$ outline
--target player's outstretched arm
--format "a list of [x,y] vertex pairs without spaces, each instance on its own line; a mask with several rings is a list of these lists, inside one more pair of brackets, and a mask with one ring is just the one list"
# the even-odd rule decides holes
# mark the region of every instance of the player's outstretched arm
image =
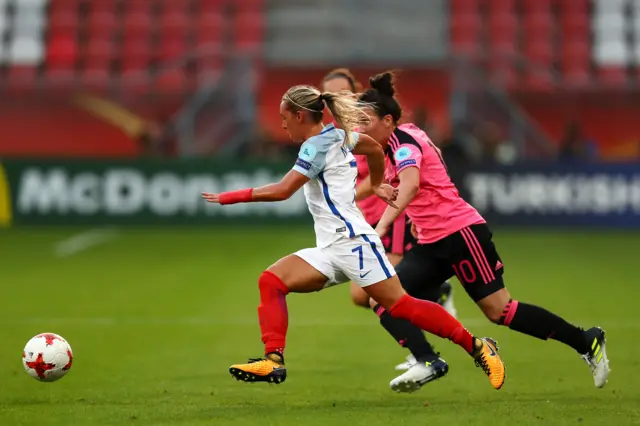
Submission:
[[249,188],[235,191],[220,193],[203,193],[202,196],[207,202],[216,203],[223,205],[252,202],[267,202],[282,201],[288,199],[303,186],[309,181],[309,178],[296,171],[290,170],[283,178],[280,182],[271,184],[256,188]]
[[263,186],[253,190],[253,201],[281,201],[289,199],[311,179],[294,170],[290,170],[283,178],[280,182]]

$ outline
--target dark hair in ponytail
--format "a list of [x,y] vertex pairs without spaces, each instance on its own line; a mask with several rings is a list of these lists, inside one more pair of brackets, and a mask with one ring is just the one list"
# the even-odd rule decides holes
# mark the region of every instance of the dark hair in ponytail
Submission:
[[402,116],[402,109],[395,97],[395,73],[388,71],[371,77],[369,80],[370,88],[359,96],[359,101],[365,104],[370,105],[374,108],[378,116],[382,118],[387,115],[391,115],[396,124]]

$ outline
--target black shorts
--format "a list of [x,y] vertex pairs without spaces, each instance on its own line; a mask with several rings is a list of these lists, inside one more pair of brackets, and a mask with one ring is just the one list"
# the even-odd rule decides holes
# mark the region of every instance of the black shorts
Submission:
[[[415,245],[418,243],[411,233],[411,223],[407,215],[403,212],[394,222],[385,236],[381,238],[386,253],[390,253],[394,254],[403,255]],[[373,225],[374,229],[377,225]]]
[[417,244],[405,254],[404,258],[396,268],[399,279],[408,293],[415,297],[430,300],[439,289],[441,283],[455,275],[464,287],[469,296],[476,302],[504,288],[503,275],[504,267],[492,240],[492,234],[486,224],[478,224],[463,229],[436,242],[427,244]]

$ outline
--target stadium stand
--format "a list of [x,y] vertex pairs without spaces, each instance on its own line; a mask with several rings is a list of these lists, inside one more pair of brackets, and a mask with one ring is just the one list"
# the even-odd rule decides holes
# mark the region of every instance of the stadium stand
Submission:
[[[112,84],[129,79],[156,91],[180,92],[192,89],[191,84],[204,75],[219,72],[224,65],[223,56],[225,52],[259,53],[259,47],[263,40],[263,0],[244,0],[240,2],[228,0],[137,0],[133,1],[111,0],[90,1],[82,0],[0,0],[0,63],[10,85],[46,81],[48,85],[70,85],[103,89]],[[197,51],[192,66],[177,66],[186,56]],[[144,80],[158,74],[151,82]]]
[[486,58],[491,65],[490,70],[493,75],[509,87],[525,90],[549,89],[552,85],[579,88],[596,84],[602,87],[623,87],[629,83],[637,83],[640,60],[640,0],[450,0],[450,37],[453,51],[460,54]]

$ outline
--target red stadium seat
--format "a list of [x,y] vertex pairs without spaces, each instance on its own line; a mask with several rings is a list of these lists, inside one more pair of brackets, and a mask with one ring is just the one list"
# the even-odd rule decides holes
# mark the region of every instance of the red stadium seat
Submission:
[[124,5],[125,15],[134,14],[144,14],[149,15],[151,8],[153,2],[149,0],[128,0],[124,2],[123,1]]
[[547,90],[552,88],[554,80],[553,75],[553,63],[554,57],[551,44],[545,43],[532,43],[526,47],[524,52],[528,62],[525,74],[525,83],[527,87],[533,90]]
[[554,51],[552,45],[544,42],[538,43],[532,43],[526,46],[524,53],[527,60],[533,65],[546,68],[550,68],[553,63],[554,59]]
[[589,15],[589,0],[559,0],[561,14],[565,16],[578,15]]
[[562,36],[563,42],[588,42],[590,38],[591,26],[590,17],[586,14],[575,13],[568,15],[564,15],[561,20]]
[[146,70],[148,70],[150,62],[150,49],[148,44],[134,40],[127,40],[123,46],[122,50],[121,63],[123,72],[136,72]]
[[225,28],[225,22],[220,14],[214,13],[210,13],[199,16],[198,20],[196,34],[197,45],[207,44],[208,45],[219,45],[222,40]]
[[169,42],[160,43],[156,52],[156,57],[159,61],[164,62],[176,62],[180,59],[183,58],[186,53],[188,53],[187,45],[182,41],[167,41]]
[[265,13],[265,6],[263,0],[247,0],[238,4],[241,6],[242,13],[258,13],[262,15]]
[[154,86],[158,91],[167,92],[180,93],[185,91],[187,83],[187,77],[185,73],[182,69],[163,70],[154,81]]
[[38,71],[37,67],[31,66],[10,66],[7,70],[6,78],[13,89],[32,89],[37,79],[38,75]]
[[78,13],[79,4],[79,0],[50,0],[49,5],[49,11],[51,15],[56,14],[61,12],[66,13],[71,12]]
[[458,15],[474,14],[478,14],[478,8],[479,0],[450,0],[451,19],[456,19]]
[[115,52],[113,43],[105,40],[91,40],[86,45],[82,55],[84,64],[86,69],[110,68],[111,61],[114,57]]
[[160,20],[159,25],[159,30],[161,35],[161,39],[165,41],[180,41],[184,42],[191,28],[191,21],[187,19],[187,17],[183,15],[173,14],[164,14]]
[[[138,13],[130,13],[125,16],[123,24],[124,36],[125,38],[142,39],[148,39],[151,29],[151,19],[148,14]],[[130,3],[136,3],[135,1]]]
[[112,39],[113,34],[120,24],[115,15],[104,13],[96,13],[94,14],[90,14],[88,18],[88,34],[89,40],[99,39],[100,40],[108,40]]
[[261,44],[263,32],[263,19],[260,13],[241,13],[236,20],[235,31],[236,36],[235,39],[237,46],[241,49],[253,49]]
[[541,14],[550,14],[551,10],[552,0],[523,0],[522,2],[523,12],[523,16],[527,17],[527,15],[540,13]]
[[617,86],[621,87],[625,85],[629,82],[629,77],[626,68],[619,66],[600,66],[597,71],[598,76],[600,81],[603,85],[612,86]]
[[490,42],[488,69],[494,82],[509,89],[515,87],[518,81],[518,76],[516,70],[519,58],[518,47],[516,43],[517,39],[512,33],[513,28],[507,27],[491,29],[493,38]]
[[517,39],[518,25],[515,16],[511,14],[501,13],[491,14],[491,16],[488,23],[490,44],[497,43],[505,44],[506,43],[516,43]]
[[481,22],[479,17],[475,15],[460,15],[453,18],[451,25],[451,42],[453,50],[458,53],[472,54],[476,54],[480,46]]
[[561,60],[564,83],[571,86],[586,86],[590,81],[590,45],[586,42],[581,42],[567,43],[563,44]]
[[91,64],[96,65],[95,69],[91,67],[83,69],[80,75],[82,85],[86,88],[90,88],[94,91],[103,91],[107,89],[111,83],[112,77],[110,67],[109,68],[110,63],[106,63],[102,64]]
[[116,4],[117,4],[116,0],[101,0],[95,1],[88,2],[90,9],[90,14],[110,14],[115,16],[116,10]]
[[48,39],[57,39],[63,37],[75,37],[78,31],[78,20],[77,15],[65,12],[65,13],[60,12],[49,19],[49,24],[47,32],[48,36]]
[[184,16],[190,11],[190,7],[192,2],[191,0],[164,0],[162,3],[162,9],[164,14],[175,15],[180,15]]
[[61,36],[51,39],[50,39],[47,50],[46,61],[46,65],[47,69],[58,70],[69,70],[74,69],[77,59],[77,45],[74,38],[65,36]]
[[546,40],[550,40],[551,37],[554,31],[554,27],[551,15],[542,13],[536,13],[523,16],[522,28],[525,44],[535,43]]
[[228,4],[228,0],[196,0],[196,3],[199,3],[200,8],[200,13],[206,13],[219,12],[222,8]]
[[516,0],[488,0],[488,4],[489,8],[491,14],[500,13],[510,14],[514,14],[516,10]]

